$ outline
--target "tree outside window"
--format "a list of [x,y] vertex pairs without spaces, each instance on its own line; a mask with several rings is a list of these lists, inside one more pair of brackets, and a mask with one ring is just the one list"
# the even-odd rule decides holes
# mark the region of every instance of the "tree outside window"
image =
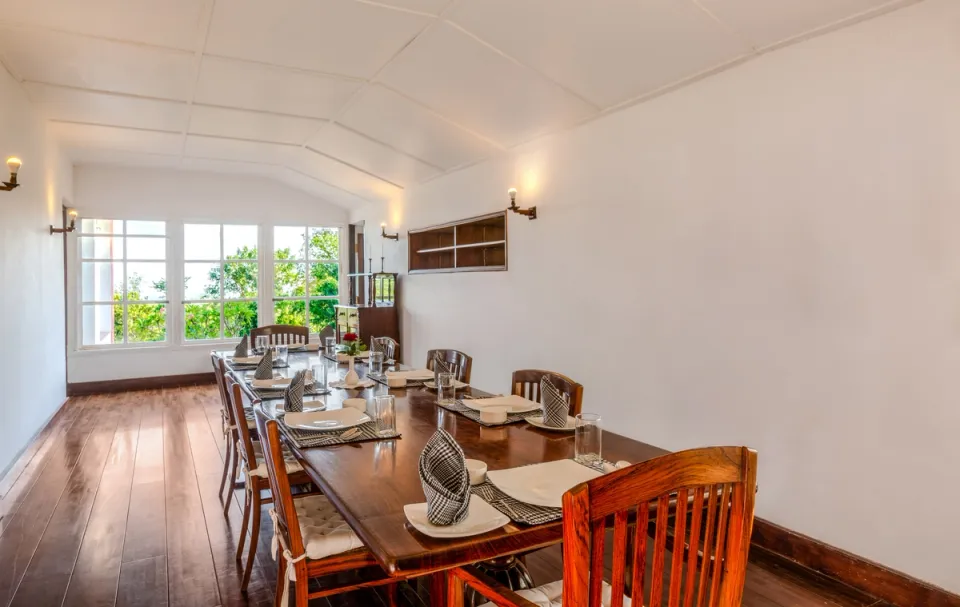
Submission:
[[279,227],[274,227],[274,321],[278,324],[286,324],[308,326],[313,334],[334,323],[334,306],[339,302],[339,254],[340,248],[339,229],[314,227]]

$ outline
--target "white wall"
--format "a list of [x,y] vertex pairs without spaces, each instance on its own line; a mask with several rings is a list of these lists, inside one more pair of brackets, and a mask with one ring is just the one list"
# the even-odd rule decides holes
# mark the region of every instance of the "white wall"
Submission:
[[456,347],[474,355],[474,384],[488,390],[507,390],[512,369],[548,367],[585,383],[585,409],[601,412],[607,428],[671,449],[717,444],[747,444],[760,451],[758,515],[958,592],[957,544],[960,522],[955,513],[960,493],[960,237],[960,2],[931,0],[776,52],[699,83],[557,136],[540,140],[510,155],[425,184],[389,208],[373,206],[354,214],[372,228],[387,220],[405,236],[398,245],[387,241],[388,270],[406,268],[406,230],[505,208],[507,187],[517,185],[520,205],[538,204],[541,219],[509,218],[509,272],[404,276],[402,280],[404,356],[420,361],[429,347]]
[[[163,220],[169,222],[168,260],[182,254],[182,241],[178,239],[178,226],[184,222],[258,224],[263,234],[274,225],[346,226],[347,214],[344,209],[305,193],[261,177],[160,169],[131,168],[84,164],[75,169],[76,206],[82,217],[117,219]],[[71,268],[68,287],[70,312],[69,382],[80,382],[210,372],[210,343],[182,345],[168,325],[168,345],[125,349],[121,351],[85,350],[78,347],[78,334],[76,237],[71,235],[69,247]],[[269,293],[261,293],[261,311],[269,298]],[[171,309],[176,299],[171,291]]]
[[[9,192],[0,192],[0,324],[0,417],[0,476],[31,438],[56,411],[65,398],[65,375],[62,237],[49,235],[49,225],[61,225],[63,199],[72,197],[72,170],[48,135],[44,121],[34,111],[20,87],[0,65],[0,163],[10,156],[18,156],[24,162],[19,177],[21,187]],[[8,174],[5,164],[0,164],[0,181],[8,181]]]

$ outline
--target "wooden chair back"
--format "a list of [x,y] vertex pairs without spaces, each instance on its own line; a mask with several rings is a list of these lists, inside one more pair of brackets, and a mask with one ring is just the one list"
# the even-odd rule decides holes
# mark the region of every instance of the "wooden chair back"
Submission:
[[231,373],[226,375],[227,392],[230,397],[232,416],[237,429],[240,447],[243,453],[244,458],[249,466],[254,468],[258,465],[253,443],[253,438],[247,423],[245,408],[249,408],[260,403],[259,399],[252,393],[247,385]]
[[[262,407],[258,406],[254,409],[256,423],[262,446],[274,508],[278,518],[278,533],[282,533],[285,544],[290,551],[293,558],[298,558],[305,550],[293,498],[289,477],[286,472],[278,424],[263,411]],[[296,564],[297,579],[306,579],[307,570],[305,560]]]
[[569,416],[576,416],[581,412],[583,396],[583,386],[569,378],[561,374],[549,371],[531,369],[515,371],[512,376],[512,394],[522,396],[537,403],[541,402],[540,384],[543,377],[548,377],[551,381],[566,398],[569,405]]
[[318,341],[322,346],[325,342],[325,337],[336,337],[336,332],[334,324],[330,324],[321,329],[318,335]]
[[[375,337],[372,339],[382,346],[385,360],[397,360],[397,354],[399,350],[399,345],[397,341],[390,337]],[[371,344],[371,349],[373,349],[373,344]]]
[[250,347],[255,346],[257,336],[268,336],[270,345],[280,345],[305,344],[309,343],[309,330],[306,326],[288,325],[270,325],[252,329],[250,333]]
[[457,350],[447,349],[437,349],[427,351],[427,356],[426,369],[434,371],[434,361],[437,354],[449,365],[456,379],[465,383],[469,383],[471,374],[472,364],[472,358],[464,353]]
[[214,372],[216,382],[219,392],[222,405],[225,411],[230,409],[225,386],[225,365],[221,356],[220,356],[215,352],[211,352],[211,360]]
[[[612,551],[613,556],[610,607],[623,607],[628,559],[631,563],[631,605],[661,607],[665,589],[668,607],[733,607],[741,604],[753,520],[756,483],[756,452],[744,447],[714,447],[679,452],[637,464],[576,486],[563,496],[563,562],[564,568],[563,607],[601,607],[605,533],[609,518],[613,520]],[[648,551],[648,536],[652,530],[653,546]],[[647,565],[652,561],[651,576],[646,579]],[[667,564],[668,546],[672,556]]]

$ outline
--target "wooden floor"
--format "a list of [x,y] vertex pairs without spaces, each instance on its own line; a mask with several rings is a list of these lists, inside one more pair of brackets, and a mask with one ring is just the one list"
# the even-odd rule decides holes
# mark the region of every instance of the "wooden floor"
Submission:
[[[241,513],[238,499],[225,519],[217,492],[221,474],[223,449],[217,389],[212,386],[72,398],[0,481],[0,606],[198,606],[271,605],[277,569],[269,556],[270,524],[263,524],[257,561],[247,596],[240,593],[234,555]],[[755,548],[751,555],[744,605],[753,607],[796,606],[881,607],[885,604],[852,589],[799,569]],[[537,584],[560,578],[559,550],[548,550],[527,558]],[[315,603],[323,607],[384,605],[380,595],[370,590]],[[420,607],[430,603],[424,583],[400,589],[405,604]]]

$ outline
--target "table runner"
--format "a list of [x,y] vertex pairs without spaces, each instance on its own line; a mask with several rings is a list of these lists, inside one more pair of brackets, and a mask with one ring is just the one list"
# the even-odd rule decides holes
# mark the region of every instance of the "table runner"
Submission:
[[522,422],[528,417],[540,415],[542,411],[536,410],[519,413],[508,413],[506,421],[499,423],[490,423],[481,421],[480,412],[464,405],[460,399],[453,403],[436,403],[439,407],[456,412],[486,427],[494,427]]
[[[298,448],[322,447],[375,440],[390,440],[401,436],[398,432],[385,436],[380,435],[377,430],[376,422],[372,421],[352,427],[326,431],[304,430],[289,427],[284,423],[282,415],[278,415],[277,419],[282,433]],[[341,435],[353,429],[359,430],[359,434],[347,439],[340,438]]]

